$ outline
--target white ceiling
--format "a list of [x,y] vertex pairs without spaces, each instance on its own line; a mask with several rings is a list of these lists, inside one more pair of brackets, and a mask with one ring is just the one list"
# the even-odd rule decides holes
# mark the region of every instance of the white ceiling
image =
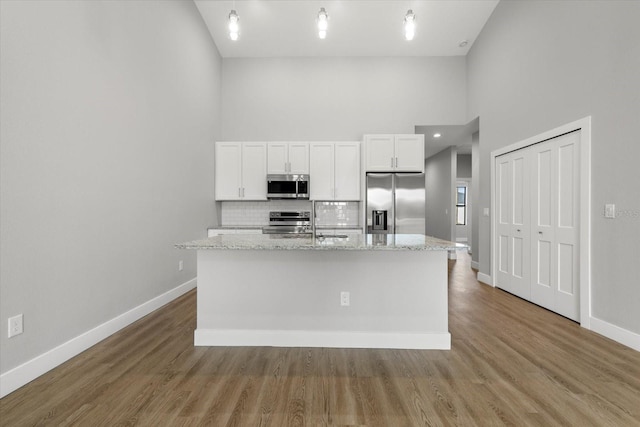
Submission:
[[[497,0],[274,0],[194,0],[223,58],[245,57],[349,56],[465,56],[497,4]],[[405,41],[402,27],[403,19],[408,9],[412,9],[416,17],[416,35],[413,41]],[[320,7],[325,7],[330,19],[327,39],[318,39],[315,21]],[[228,14],[233,7],[240,17],[240,38],[235,42],[230,40],[227,27]],[[468,40],[466,47],[459,47],[461,40]]]

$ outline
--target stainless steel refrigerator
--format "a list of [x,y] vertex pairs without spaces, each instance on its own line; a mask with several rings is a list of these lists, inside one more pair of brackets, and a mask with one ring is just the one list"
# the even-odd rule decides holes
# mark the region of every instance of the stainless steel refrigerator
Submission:
[[421,173],[368,173],[366,180],[367,191],[366,195],[367,233],[374,234],[425,234],[425,175]]

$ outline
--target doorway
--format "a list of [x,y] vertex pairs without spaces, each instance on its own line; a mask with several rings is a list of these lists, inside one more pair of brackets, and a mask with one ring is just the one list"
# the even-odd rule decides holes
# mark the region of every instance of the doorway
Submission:
[[590,312],[589,232],[590,216],[590,117],[549,131],[491,153],[493,217],[492,240],[492,259],[493,285],[581,323],[584,327],[588,327]]

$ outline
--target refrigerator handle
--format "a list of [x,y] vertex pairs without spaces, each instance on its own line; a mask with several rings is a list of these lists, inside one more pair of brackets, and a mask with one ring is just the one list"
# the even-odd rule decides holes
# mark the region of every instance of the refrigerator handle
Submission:
[[396,180],[396,176],[392,174],[392,194],[391,215],[392,217],[390,221],[391,226],[390,227],[390,233],[395,235],[396,231]]

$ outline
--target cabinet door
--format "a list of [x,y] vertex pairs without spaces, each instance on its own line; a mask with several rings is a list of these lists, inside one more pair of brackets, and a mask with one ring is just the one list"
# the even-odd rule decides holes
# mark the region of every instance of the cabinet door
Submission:
[[242,176],[242,143],[237,143],[217,142],[215,146],[215,196],[216,200],[238,200],[241,198]]
[[287,167],[287,153],[288,147],[287,143],[283,142],[270,142],[267,146],[267,172],[270,174],[285,174],[288,172]]
[[266,172],[267,168],[267,143],[243,143],[242,150],[242,195],[244,200],[266,200],[267,192]]
[[326,143],[312,143],[310,146],[310,166],[309,170],[310,176],[310,200],[334,200],[334,143],[328,142]]
[[366,158],[365,166],[367,172],[376,172],[393,171],[395,162],[394,147],[394,135],[364,135],[365,147],[364,147]]
[[334,174],[335,200],[352,201],[360,200],[360,143],[356,142],[339,142],[335,144],[334,154],[335,168]]
[[288,172],[292,174],[309,174],[309,144],[305,142],[291,142],[288,146]]
[[401,172],[424,172],[424,164],[425,160],[424,155],[424,135],[395,135],[395,158],[394,160],[395,170]]

